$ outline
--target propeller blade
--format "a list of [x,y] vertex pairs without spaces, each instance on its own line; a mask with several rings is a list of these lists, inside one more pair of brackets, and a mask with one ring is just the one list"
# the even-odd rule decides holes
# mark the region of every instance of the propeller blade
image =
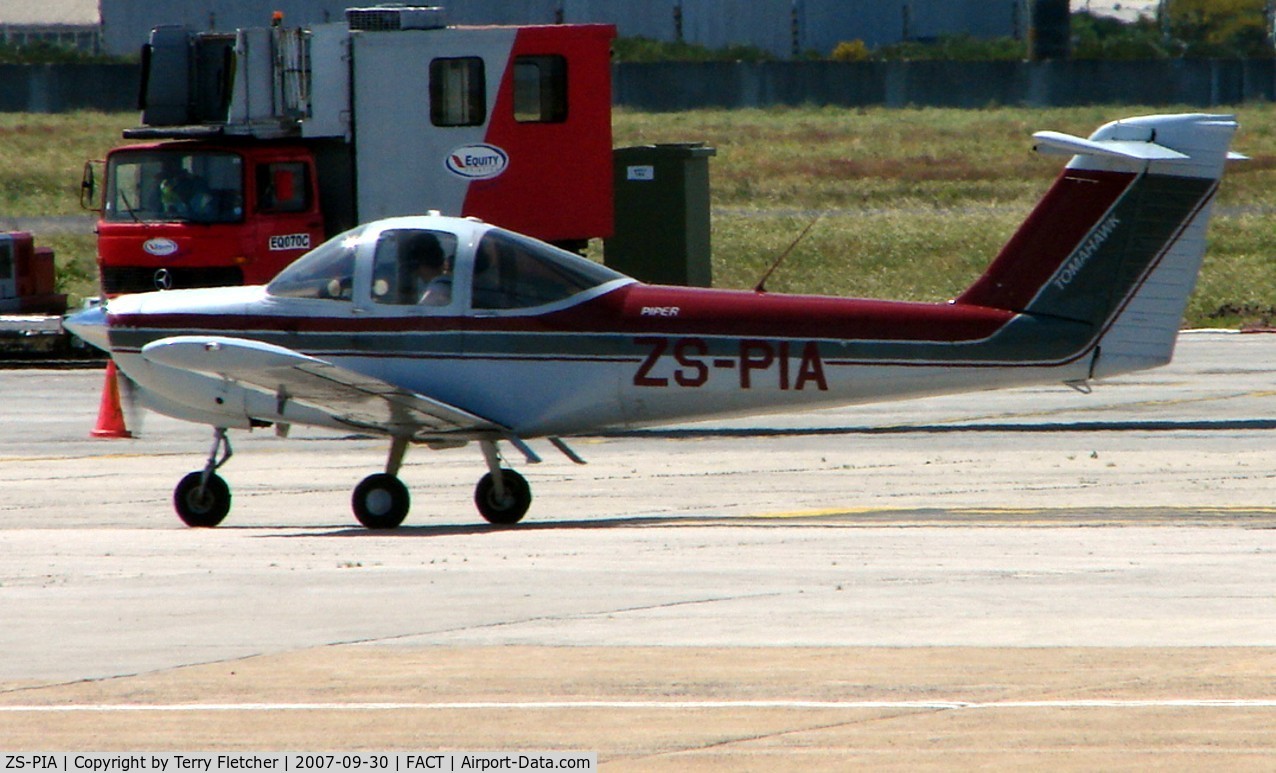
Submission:
[[134,437],[141,436],[145,416],[148,412],[140,396],[140,388],[123,370],[117,370],[117,378],[120,392],[121,408],[124,414],[126,424]]

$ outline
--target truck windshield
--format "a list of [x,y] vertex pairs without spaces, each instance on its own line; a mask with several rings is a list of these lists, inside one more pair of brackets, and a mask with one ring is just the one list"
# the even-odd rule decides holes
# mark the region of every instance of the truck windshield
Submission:
[[243,214],[243,161],[237,154],[219,151],[201,151],[186,149],[150,149],[118,152],[112,155],[107,166],[106,197],[103,218],[109,222],[175,222],[225,223],[241,221]]

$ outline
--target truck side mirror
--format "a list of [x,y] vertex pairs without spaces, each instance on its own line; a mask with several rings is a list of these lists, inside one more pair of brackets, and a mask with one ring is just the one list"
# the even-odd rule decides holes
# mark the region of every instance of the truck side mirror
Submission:
[[87,161],[84,167],[80,192],[80,204],[83,209],[95,211],[101,211],[102,207],[98,202],[96,194],[96,186],[94,164],[103,162]]

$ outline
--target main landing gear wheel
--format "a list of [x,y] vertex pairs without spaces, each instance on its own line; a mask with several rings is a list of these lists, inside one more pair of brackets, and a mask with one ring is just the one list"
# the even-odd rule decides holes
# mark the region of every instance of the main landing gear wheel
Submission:
[[219,476],[214,473],[209,473],[205,481],[205,472],[197,471],[188,474],[181,479],[174,492],[174,506],[181,520],[189,526],[209,528],[217,526],[228,515],[231,505],[231,494],[228,484]]
[[352,507],[355,516],[360,523],[370,529],[392,529],[398,527],[406,517],[410,508],[410,496],[406,487],[396,476],[386,473],[378,473],[369,476],[359,483],[354,490],[352,497]]
[[485,474],[478,482],[475,492],[475,503],[482,516],[490,523],[504,525],[517,523],[529,510],[532,499],[530,486],[524,477],[514,470],[501,468],[500,472],[504,489],[504,496],[498,496],[494,479],[491,472]]

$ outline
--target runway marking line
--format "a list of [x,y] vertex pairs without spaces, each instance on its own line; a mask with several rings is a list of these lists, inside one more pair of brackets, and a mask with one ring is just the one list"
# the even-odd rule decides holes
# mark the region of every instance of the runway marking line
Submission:
[[799,709],[828,710],[977,710],[1064,709],[1136,709],[1213,708],[1276,709],[1276,698],[1270,699],[1114,699],[998,701],[986,702],[953,700],[845,701],[790,700],[644,701],[606,700],[586,701],[526,701],[419,702],[225,703],[37,705],[0,705],[0,713],[219,712],[385,711],[490,710],[526,709],[535,710],[606,709],[629,710]]

